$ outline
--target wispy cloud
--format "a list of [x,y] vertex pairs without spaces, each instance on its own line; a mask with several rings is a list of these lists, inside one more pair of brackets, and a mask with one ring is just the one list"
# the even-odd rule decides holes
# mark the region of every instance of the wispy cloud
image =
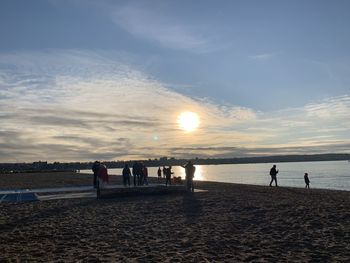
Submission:
[[260,61],[265,61],[273,58],[279,55],[280,54],[282,53],[280,52],[271,52],[269,53],[263,53],[255,55],[253,55],[249,56],[250,59]]
[[197,52],[202,52],[209,49],[209,39],[202,36],[199,32],[205,32],[202,30],[194,27],[193,25],[182,23],[174,18],[170,13],[163,12],[152,9],[149,4],[130,2],[123,6],[119,7],[113,12],[112,17],[113,21],[119,26],[134,36],[156,43],[164,47],[175,49],[189,50]]
[[[191,98],[173,90],[167,85],[150,77],[117,59],[111,60],[109,55],[82,51],[66,51],[53,50],[44,52],[23,52],[4,55],[0,54],[0,119],[2,124],[0,130],[0,161],[32,161],[40,159],[69,161],[74,160],[148,158],[163,156],[200,156],[227,157],[271,154],[296,153],[341,152],[346,150],[349,143],[350,120],[348,114],[350,107],[350,96],[346,95],[308,104],[304,107],[271,112],[260,112],[237,105],[219,104],[205,98]],[[200,128],[192,135],[180,130],[176,122],[177,116],[183,111],[197,112],[201,119]]]

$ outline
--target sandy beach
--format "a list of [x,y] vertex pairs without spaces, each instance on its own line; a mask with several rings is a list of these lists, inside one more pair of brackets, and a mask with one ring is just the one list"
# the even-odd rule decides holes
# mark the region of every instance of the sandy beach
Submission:
[[[324,190],[271,187],[205,182],[196,182],[196,187],[209,191],[190,194],[151,195],[96,200],[92,198],[72,199],[15,203],[0,202],[0,261],[26,261],[45,262],[49,261],[68,262],[76,261],[89,262],[222,262],[283,262],[287,261],[314,262],[350,262],[350,192]],[[63,173],[49,173],[47,174],[24,174],[0,175],[0,189],[67,186],[92,184],[91,175]],[[113,184],[120,182],[120,177],[111,176]]]

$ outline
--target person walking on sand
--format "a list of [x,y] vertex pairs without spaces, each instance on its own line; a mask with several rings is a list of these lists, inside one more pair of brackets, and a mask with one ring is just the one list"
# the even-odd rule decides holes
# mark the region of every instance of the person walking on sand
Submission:
[[160,182],[162,174],[161,168],[159,167],[157,172],[158,180],[158,184]]
[[195,167],[191,161],[187,161],[189,162],[185,165],[182,165],[183,168],[185,168],[185,172],[186,186],[187,190],[191,192],[194,192],[194,187],[193,180],[196,167]]
[[306,185],[305,186],[306,189],[310,189],[309,185],[310,181],[308,175],[308,173],[305,173],[304,176],[304,180]]
[[100,163],[99,161],[95,161],[92,167],[93,175],[93,187],[96,188],[97,186],[98,173],[99,171]]
[[127,163],[126,163],[123,169],[122,173],[123,179],[123,183],[126,188],[126,186],[127,184],[130,188],[130,180],[131,172],[129,167]]
[[276,170],[276,165],[272,165],[274,166],[270,169],[270,172],[271,180],[269,186],[271,187],[274,180],[275,182],[275,186],[278,187],[277,180],[277,175],[279,171],[280,170]]

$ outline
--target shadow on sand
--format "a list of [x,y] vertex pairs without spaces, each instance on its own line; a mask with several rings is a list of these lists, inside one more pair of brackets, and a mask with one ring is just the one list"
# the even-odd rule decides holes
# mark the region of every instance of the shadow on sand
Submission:
[[200,201],[196,196],[195,194],[191,193],[185,193],[183,197],[183,210],[186,217],[186,221],[187,223],[191,223],[195,222],[202,212],[202,205]]

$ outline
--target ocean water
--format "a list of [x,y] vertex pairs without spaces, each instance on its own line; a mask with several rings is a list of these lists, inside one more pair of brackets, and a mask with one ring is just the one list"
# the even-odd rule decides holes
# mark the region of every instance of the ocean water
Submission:
[[[323,161],[321,162],[301,162],[279,163],[275,163],[279,171],[277,178],[279,186],[300,187],[305,187],[303,175],[306,171],[309,175],[310,183],[310,188],[334,189],[350,191],[350,162],[346,161]],[[214,165],[196,165],[195,180],[213,181],[222,182],[259,185],[268,185],[271,179],[269,173],[272,163],[261,163],[257,164],[236,164]],[[172,170],[175,176],[185,177],[185,169],[179,166],[174,166]],[[149,176],[157,176],[157,171],[158,167],[149,167]],[[109,169],[109,174],[121,175],[122,169]],[[81,172],[91,172],[91,170],[81,170]]]

